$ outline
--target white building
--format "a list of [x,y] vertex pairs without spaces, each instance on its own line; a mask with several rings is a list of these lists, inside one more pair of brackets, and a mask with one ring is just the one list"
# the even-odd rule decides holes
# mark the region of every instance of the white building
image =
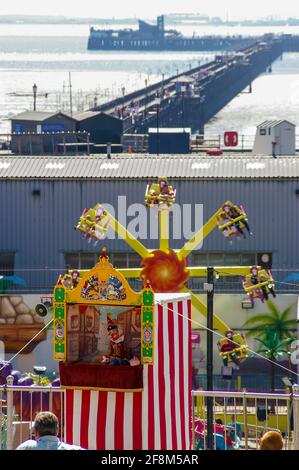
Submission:
[[253,149],[253,153],[256,155],[271,155],[275,156],[282,155],[295,155],[296,153],[295,125],[286,120],[268,120],[260,124],[257,128]]

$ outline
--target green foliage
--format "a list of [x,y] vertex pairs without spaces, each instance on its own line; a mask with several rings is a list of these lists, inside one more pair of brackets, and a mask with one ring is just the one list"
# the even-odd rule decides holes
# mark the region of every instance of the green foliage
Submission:
[[272,328],[266,327],[264,330],[264,335],[263,339],[259,338],[255,338],[256,341],[260,343],[260,348],[255,352],[262,354],[267,358],[275,361],[280,359],[285,354],[289,353],[288,349],[288,345],[293,341],[293,338],[280,339],[279,331]]
[[246,328],[251,327],[253,328],[247,333],[247,337],[255,337],[255,339],[259,344],[259,349],[255,351],[271,361],[270,366],[271,387],[272,393],[275,389],[276,362],[280,360],[285,355],[290,356],[289,346],[295,338],[295,336],[291,330],[296,330],[296,319],[290,318],[293,307],[292,305],[281,311],[277,307],[274,302],[268,299],[267,304],[269,309],[269,313],[263,313],[257,314],[247,320],[243,326]]
[[293,340],[295,339],[295,335],[289,330],[296,329],[296,320],[291,318],[290,317],[293,308],[293,304],[282,311],[280,311],[277,307],[274,302],[268,299],[267,304],[269,309],[269,313],[259,313],[253,316],[244,323],[243,327],[254,327],[245,335],[248,337],[252,337],[256,336],[260,338],[265,337],[265,329],[268,328],[277,331],[279,339],[289,338]]

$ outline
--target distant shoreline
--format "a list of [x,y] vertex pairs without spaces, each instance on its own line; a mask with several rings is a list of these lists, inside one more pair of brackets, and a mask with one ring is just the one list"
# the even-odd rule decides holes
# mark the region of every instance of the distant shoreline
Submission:
[[[165,15],[165,22],[166,26],[190,25],[203,26],[225,26],[229,27],[240,26],[252,27],[279,26],[299,26],[299,18],[295,18],[271,20],[267,19],[251,20],[237,20],[231,21],[223,20],[220,18],[209,18],[198,15],[178,15],[172,14],[170,15]],[[120,19],[114,18],[72,18],[56,16],[34,16],[0,15],[0,24],[21,24],[32,24],[75,25],[110,25],[137,25],[139,19],[133,18],[124,18]],[[156,21],[153,19],[145,19],[145,21]]]

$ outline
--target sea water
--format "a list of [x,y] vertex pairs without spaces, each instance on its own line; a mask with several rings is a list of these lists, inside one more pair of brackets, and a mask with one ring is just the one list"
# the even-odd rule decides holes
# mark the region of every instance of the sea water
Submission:
[[[87,43],[89,31],[88,25],[30,25],[22,24],[10,25],[0,24],[0,132],[7,132],[10,128],[10,118],[17,113],[33,108],[32,86],[35,82],[38,87],[37,109],[44,110],[60,109],[69,113],[70,100],[69,71],[71,76],[74,112],[78,112],[126,93],[153,83],[157,81],[201,64],[213,60],[215,52],[149,52],[87,51]],[[236,130],[243,134],[253,134],[256,125],[266,119],[276,118],[287,119],[299,125],[299,116],[297,112],[299,97],[299,53],[287,53],[273,64],[272,73],[261,74],[253,83],[253,91],[250,95],[246,90],[233,100],[206,125],[206,131],[212,134],[218,134],[229,129]],[[278,33],[283,32],[299,33],[299,27],[285,28],[238,27],[230,28],[215,26],[199,26],[189,25],[176,28],[181,30],[183,34],[236,34],[255,35],[270,31]]]

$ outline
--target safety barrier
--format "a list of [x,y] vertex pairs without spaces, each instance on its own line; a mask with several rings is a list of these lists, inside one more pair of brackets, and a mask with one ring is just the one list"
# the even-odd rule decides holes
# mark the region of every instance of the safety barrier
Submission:
[[[0,279],[0,295],[31,294],[44,295],[52,291],[53,286],[62,272],[62,268],[33,268],[27,268],[25,269],[18,269],[14,271],[2,269],[1,274],[5,276],[10,276],[15,275],[23,279],[24,283],[14,284],[13,282]],[[289,293],[299,293],[299,283],[291,277],[299,273],[298,268],[290,268],[288,269],[272,269],[271,272],[276,284],[276,289],[280,294]],[[245,295],[242,283],[242,278],[237,276],[231,276],[228,272],[227,276],[223,276],[215,281],[215,290],[218,293],[244,293],[244,297]],[[116,258],[118,263],[121,261],[124,268],[133,268],[138,261],[136,257],[129,258],[126,252],[113,252],[108,254],[113,263]],[[203,286],[206,281],[206,277],[193,277],[188,280],[188,288],[196,293],[200,293],[204,292]],[[80,265],[75,268],[75,266],[66,266],[65,273],[70,269],[85,269],[89,266],[83,258]],[[85,252],[91,267],[94,258],[96,263],[96,253],[92,252],[92,244],[90,244],[91,248],[89,252]],[[189,261],[190,266],[197,264],[196,256],[190,254]],[[134,280],[132,283],[133,288],[140,289],[139,283]],[[218,260],[217,265],[225,266],[227,262],[222,262]],[[219,257],[223,255],[216,253]],[[242,264],[239,260],[237,264]],[[207,262],[205,258],[204,263]]]
[[[209,399],[212,406],[213,418],[213,449],[222,450],[240,449],[253,450],[258,449],[260,437],[267,431],[278,431],[282,434],[284,443],[284,450],[299,450],[299,388],[294,385],[292,393],[286,394],[210,391],[201,390],[192,392],[192,437],[193,449],[204,450],[208,449],[207,440],[207,411]],[[59,387],[21,386],[6,385],[0,387],[0,449],[12,450],[17,448],[20,443],[32,437],[33,433],[32,425],[36,414],[41,411],[52,411],[58,417],[60,425],[59,438],[64,441],[64,389]]]
[[282,435],[284,443],[284,450],[299,450],[299,388],[294,385],[292,393],[286,394],[209,391],[200,390],[192,392],[192,435],[193,449],[204,450],[208,449],[207,427],[208,407],[212,410],[213,422],[213,435],[211,440],[213,448],[219,450],[242,449],[251,450],[258,449],[261,436],[268,431],[279,431]]
[[33,437],[33,424],[36,414],[41,411],[51,411],[58,417],[59,423],[59,436],[62,441],[64,440],[64,389],[59,387],[25,386],[21,386],[6,385],[0,387],[0,450],[11,450],[15,449],[23,442]]
[[[224,151],[232,153],[232,152],[241,153],[252,152],[255,138],[255,134],[238,134],[238,140],[236,145],[230,147],[225,140],[224,133],[220,134],[207,132],[204,134],[195,134],[191,136],[190,146],[190,150],[192,153],[205,152],[210,149],[220,149]],[[125,133],[122,138],[123,148],[123,152],[126,153],[129,146],[132,148],[132,153],[148,153],[148,135],[135,133],[131,134],[127,134]],[[299,150],[299,134],[296,134],[296,149]]]

